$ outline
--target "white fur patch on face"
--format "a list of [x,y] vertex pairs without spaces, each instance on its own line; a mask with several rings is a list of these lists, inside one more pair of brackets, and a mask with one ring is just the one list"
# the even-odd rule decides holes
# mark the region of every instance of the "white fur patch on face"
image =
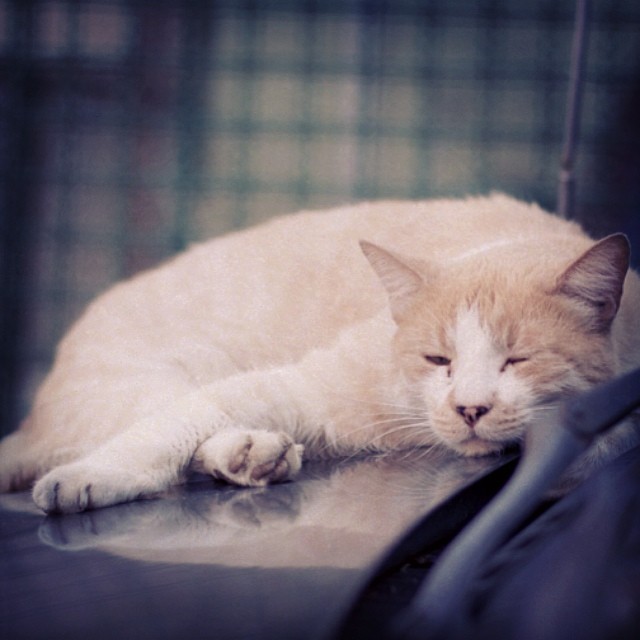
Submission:
[[495,394],[503,358],[502,354],[497,352],[494,340],[486,328],[482,326],[478,312],[475,308],[460,310],[450,336],[450,340],[455,349],[455,360],[453,364],[453,378],[454,386],[453,393],[455,404],[462,406],[477,406],[491,404]]

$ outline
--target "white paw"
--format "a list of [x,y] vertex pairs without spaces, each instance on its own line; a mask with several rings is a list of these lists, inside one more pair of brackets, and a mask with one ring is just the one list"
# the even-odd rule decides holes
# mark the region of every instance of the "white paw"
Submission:
[[82,460],[55,468],[36,483],[33,490],[33,498],[38,507],[48,513],[74,513],[124,502],[138,498],[145,492],[139,481],[129,473],[105,468],[99,468]]
[[304,446],[295,443],[288,434],[256,430],[230,428],[219,431],[200,445],[194,456],[193,465],[195,469],[240,486],[264,486],[269,483],[286,481],[296,474],[301,468]]

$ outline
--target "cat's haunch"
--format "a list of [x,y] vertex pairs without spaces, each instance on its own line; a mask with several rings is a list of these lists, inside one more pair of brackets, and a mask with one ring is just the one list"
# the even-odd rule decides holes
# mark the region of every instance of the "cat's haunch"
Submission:
[[[519,442],[539,408],[640,365],[640,280],[629,268],[629,244],[620,233],[595,242],[577,226],[530,205],[498,194],[481,198],[411,202],[383,201],[288,216],[196,246],[164,265],[119,284],[94,301],[61,342],[52,371],[39,389],[31,413],[18,430],[0,442],[0,491],[33,487],[34,500],[46,512],[72,512],[150,496],[181,480],[192,469],[238,485],[258,486],[295,477],[304,457],[334,456],[422,447],[443,447],[467,456],[490,455]],[[583,467],[629,447],[638,438],[629,420],[597,443]]]

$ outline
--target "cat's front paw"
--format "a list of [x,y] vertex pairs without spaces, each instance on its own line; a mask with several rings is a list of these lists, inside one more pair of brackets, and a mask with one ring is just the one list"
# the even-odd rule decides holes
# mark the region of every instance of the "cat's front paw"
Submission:
[[32,496],[37,506],[47,513],[75,513],[128,501],[139,497],[143,492],[128,474],[118,474],[114,470],[98,468],[82,461],[56,467],[35,484]]
[[295,443],[287,434],[256,430],[229,428],[218,432],[201,444],[194,456],[193,465],[195,469],[240,486],[264,486],[270,483],[288,480],[300,471],[304,446]]

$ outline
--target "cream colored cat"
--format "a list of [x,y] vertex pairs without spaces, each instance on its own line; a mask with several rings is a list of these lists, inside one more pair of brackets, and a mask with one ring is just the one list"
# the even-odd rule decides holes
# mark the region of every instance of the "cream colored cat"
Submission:
[[[458,201],[379,202],[291,216],[197,246],[163,266],[118,285],[97,299],[61,342],[53,369],[38,392],[32,412],[18,431],[0,444],[0,488],[5,491],[34,484],[33,499],[45,511],[71,512],[118,503],[161,491],[194,469],[239,485],[261,485],[294,477],[304,456],[326,456],[429,446],[447,447],[467,456],[487,455],[519,441],[538,408],[640,364],[640,285],[637,275],[628,271],[629,245],[620,233],[595,243],[574,224],[502,195]],[[627,448],[636,435],[627,423],[600,445],[598,456]]]

